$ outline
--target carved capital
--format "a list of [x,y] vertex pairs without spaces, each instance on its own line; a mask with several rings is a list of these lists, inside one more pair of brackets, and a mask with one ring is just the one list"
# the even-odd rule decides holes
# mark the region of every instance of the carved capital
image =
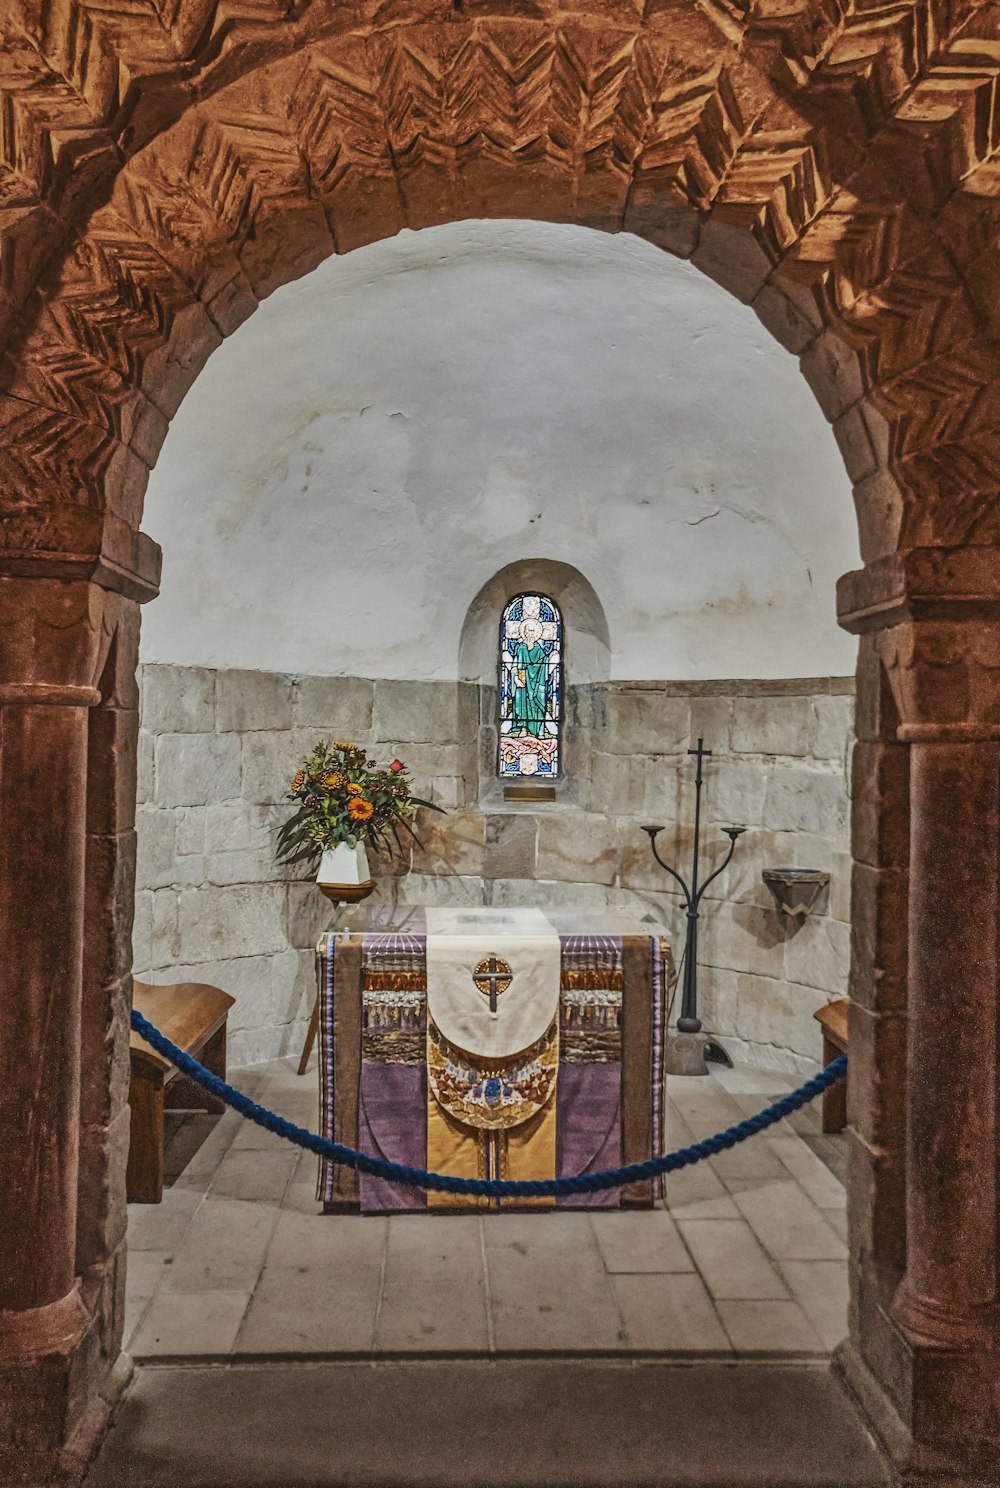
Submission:
[[118,592],[141,603],[157,596],[162,558],[158,544],[114,515],[82,505],[52,502],[37,505],[12,507],[0,511],[0,575],[30,578],[87,579],[104,589]]
[[99,701],[98,683],[111,639],[113,620],[107,612],[108,592],[96,584],[78,580],[16,577],[0,574],[0,703],[42,703],[76,706],[91,706]]
[[979,743],[1000,738],[1000,549],[986,547],[962,549],[913,549],[844,576],[838,586],[839,623],[856,634],[879,633],[874,638],[899,717],[898,739],[910,743]]
[[977,743],[1000,738],[1000,619],[989,615],[982,619],[971,613],[965,621],[945,620],[913,621],[896,626],[885,636],[884,653],[887,675],[900,717],[899,740],[912,743]]

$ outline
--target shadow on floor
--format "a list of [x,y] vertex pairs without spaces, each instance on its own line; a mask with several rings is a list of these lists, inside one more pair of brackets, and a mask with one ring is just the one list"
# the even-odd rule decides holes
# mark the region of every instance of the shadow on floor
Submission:
[[671,1366],[554,1360],[540,1362],[429,1362],[138,1368],[85,1488],[413,1488],[655,1488],[873,1488],[892,1482],[877,1451],[830,1369],[763,1364]]

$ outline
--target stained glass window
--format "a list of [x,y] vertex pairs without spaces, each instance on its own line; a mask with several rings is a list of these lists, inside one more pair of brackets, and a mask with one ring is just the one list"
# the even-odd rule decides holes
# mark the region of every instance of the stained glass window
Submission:
[[560,733],[562,717],[562,620],[557,606],[545,595],[519,594],[505,605],[500,630],[499,698],[499,777],[506,780],[534,778],[551,780],[559,776]]

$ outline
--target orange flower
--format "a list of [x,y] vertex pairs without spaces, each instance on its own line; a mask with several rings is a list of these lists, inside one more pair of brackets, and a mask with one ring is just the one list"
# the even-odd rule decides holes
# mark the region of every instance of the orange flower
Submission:
[[353,797],[359,796],[363,794],[362,786],[352,783],[347,785],[347,793]]
[[348,804],[348,812],[351,818],[356,821],[366,821],[372,816],[374,809],[372,802],[360,797],[353,797]]

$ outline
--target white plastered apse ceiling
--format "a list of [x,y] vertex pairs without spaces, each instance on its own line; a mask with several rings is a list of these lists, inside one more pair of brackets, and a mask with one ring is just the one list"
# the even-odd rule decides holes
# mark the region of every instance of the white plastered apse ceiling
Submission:
[[211,359],[176,416],[149,485],[144,527],[164,548],[162,596],[144,611],[143,660],[187,665],[422,679],[455,678],[462,621],[475,594],[495,572],[518,558],[553,559],[576,565],[597,591],[610,623],[612,676],[621,680],[838,676],[853,671],[855,643],[834,620],[834,581],[860,561],[850,487],[833,436],[793,358],[773,341],[750,310],[687,264],[636,238],[528,222],[466,222],[401,235],[326,262],[311,275],[276,292]]

